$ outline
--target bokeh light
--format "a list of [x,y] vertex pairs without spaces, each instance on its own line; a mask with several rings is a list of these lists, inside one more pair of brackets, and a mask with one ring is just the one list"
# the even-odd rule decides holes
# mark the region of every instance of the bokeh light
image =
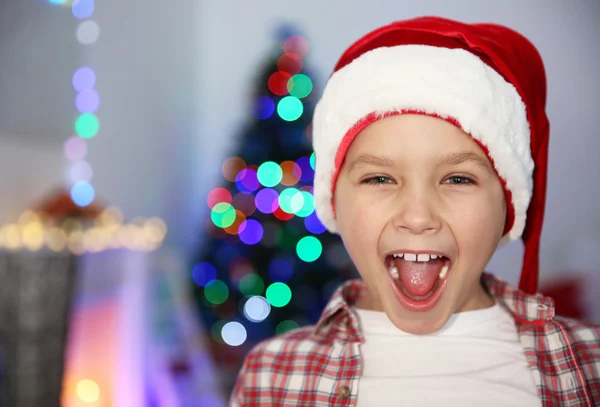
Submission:
[[246,162],[242,158],[235,156],[226,158],[222,165],[222,173],[225,179],[231,182],[235,182],[237,174],[245,168],[246,168]]
[[300,191],[302,198],[302,206],[295,212],[296,216],[304,218],[312,214],[315,210],[315,205],[314,198],[312,194],[306,191]]
[[79,93],[76,97],[76,107],[80,113],[94,113],[98,108],[100,104],[100,99],[98,93],[93,89],[86,89]]
[[219,280],[212,280],[205,285],[204,291],[205,299],[212,304],[217,305],[221,304],[226,301],[229,296],[229,290],[227,286],[223,281]]
[[268,274],[270,278],[273,282],[282,282],[284,283],[289,281],[293,274],[293,266],[291,262],[287,260],[283,259],[275,259],[268,265]]
[[281,163],[280,167],[282,170],[283,174],[282,178],[280,182],[282,185],[289,186],[293,186],[297,184],[301,176],[301,170],[300,166],[293,161],[285,161]]
[[209,283],[216,279],[217,274],[215,267],[211,264],[207,262],[200,262],[193,267],[192,272],[192,278],[195,283],[201,287],[205,287]]
[[87,19],[93,14],[95,6],[94,0],[75,0],[72,5],[72,12],[74,17],[78,19]]
[[300,259],[306,262],[312,262],[318,259],[322,253],[322,244],[316,237],[312,236],[305,236],[297,243],[296,250],[297,254]]
[[225,343],[231,346],[238,346],[242,344],[246,341],[247,337],[247,332],[244,326],[238,322],[227,322],[223,327],[221,333],[222,338]]
[[64,153],[67,158],[71,161],[78,161],[82,160],[86,157],[88,149],[86,141],[77,136],[73,136],[66,141],[64,145]]
[[316,161],[316,156],[315,152],[313,152],[310,157],[309,160],[310,165],[313,170],[315,169]]
[[241,192],[236,195],[233,199],[232,205],[237,209],[243,212],[246,217],[251,216],[256,210],[255,200],[255,196],[251,194]]
[[235,179],[236,185],[240,192],[252,192],[257,190],[260,186],[257,176],[257,172],[254,168],[248,167],[240,171],[237,175]]
[[263,229],[261,224],[257,221],[253,219],[248,219],[240,225],[239,236],[241,241],[248,245],[253,245],[257,243],[262,239],[263,235]]
[[[284,211],[279,207],[277,207],[273,212],[273,214],[278,220],[285,221],[292,219],[295,215],[293,213],[289,213]],[[274,207],[276,204],[276,202],[274,202]]]
[[296,74],[290,78],[287,84],[288,91],[290,95],[300,99],[307,97],[312,92],[313,86],[311,79],[307,76],[303,74]]
[[303,65],[302,59],[297,55],[293,53],[286,53],[279,57],[277,62],[277,66],[280,72],[284,72],[290,75],[294,75],[299,73],[302,69]]
[[254,322],[260,322],[266,319],[270,313],[271,307],[268,301],[264,297],[260,296],[253,296],[246,301],[244,305],[243,311],[244,315],[249,321]]
[[246,217],[244,213],[242,211],[235,209],[236,216],[233,223],[229,226],[225,228],[224,228],[227,233],[231,235],[238,235],[241,230],[240,228],[242,224],[246,221]]
[[293,96],[286,96],[279,101],[277,106],[277,110],[278,114],[283,120],[288,121],[294,121],[301,117],[304,111],[304,107],[301,101],[297,98]]
[[93,187],[88,182],[82,181],[74,184],[71,189],[71,197],[74,203],[79,206],[82,207],[88,206],[91,202],[92,203],[95,197],[95,191]]
[[278,96],[283,96],[288,94],[287,86],[288,82],[291,77],[291,73],[279,71],[274,73],[269,77],[268,82],[268,87],[270,91],[274,94]]
[[280,282],[277,282],[270,284],[266,291],[266,297],[270,304],[274,307],[283,307],[289,303],[291,299],[292,295],[292,290],[284,283]]
[[85,45],[89,45],[95,43],[99,37],[100,31],[98,24],[92,20],[87,20],[80,23],[76,31],[76,37],[79,43]]
[[235,210],[231,204],[225,202],[221,202],[216,204],[211,211],[211,219],[215,226],[222,228],[226,228],[230,226],[234,223],[236,218],[236,214]]
[[317,235],[323,233],[327,230],[318,217],[316,211],[312,213],[304,219],[304,223],[307,230],[312,233]]
[[309,49],[309,44],[307,40],[303,37],[299,35],[293,35],[289,37],[284,41],[283,48],[285,53],[291,53],[296,55],[300,57],[304,57],[307,53]]
[[283,174],[281,167],[276,163],[272,161],[268,161],[261,164],[258,169],[257,174],[258,181],[265,187],[273,187],[279,184],[282,178]]
[[300,158],[296,160],[296,162],[300,167],[302,172],[301,173],[301,178],[300,178],[302,182],[309,182],[313,181],[314,177],[314,170],[310,162],[310,157],[300,157]]
[[232,197],[230,192],[226,188],[218,187],[213,189],[208,193],[207,200],[208,207],[211,209],[216,205],[223,202],[231,204],[232,202]]
[[242,278],[249,274],[254,274],[254,269],[253,265],[248,259],[242,258],[238,258],[230,261],[229,266],[229,274],[232,281],[237,283],[238,285]]
[[76,183],[82,181],[88,182],[92,179],[93,171],[89,163],[85,161],[80,161],[73,164],[69,172],[72,183]]
[[94,88],[96,81],[96,75],[93,69],[89,67],[85,66],[78,69],[74,74],[72,78],[72,83],[74,88],[76,92],[81,92],[85,90]]
[[257,274],[251,273],[252,274],[247,274],[240,279],[239,286],[240,292],[245,296],[251,296],[262,295],[264,291],[264,282],[262,278]]
[[90,113],[86,113],[79,116],[75,123],[75,130],[78,135],[82,138],[87,139],[94,137],[98,133],[100,125],[98,119],[95,115]]
[[255,197],[255,204],[257,209],[261,212],[267,214],[273,213],[274,208],[273,207],[273,203],[278,200],[278,194],[275,190],[268,188],[264,188],[258,191]]
[[78,398],[82,401],[86,403],[94,403],[99,400],[100,393],[100,389],[97,383],[92,380],[86,379],[78,382],[76,388],[76,393]]
[[285,320],[283,321],[277,325],[276,330],[276,335],[279,335],[299,327],[298,323],[292,320]]
[[284,211],[290,214],[294,214],[300,210],[303,206],[304,202],[304,198],[301,192],[295,188],[291,187],[283,190],[279,197],[279,207]]
[[265,120],[271,117],[275,110],[275,102],[268,96],[260,96],[255,99],[254,113],[256,118],[260,120]]
[[215,322],[211,327],[211,334],[214,340],[219,343],[224,343],[221,332],[227,321],[220,320],[220,321]]

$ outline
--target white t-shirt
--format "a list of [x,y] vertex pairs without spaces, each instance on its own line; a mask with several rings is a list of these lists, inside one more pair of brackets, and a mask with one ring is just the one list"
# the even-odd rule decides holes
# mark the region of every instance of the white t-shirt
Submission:
[[510,314],[497,304],[490,308],[454,314],[443,329],[432,335],[413,335],[399,330],[383,312],[354,309],[358,316],[366,342],[360,346],[363,362],[362,374],[359,381],[357,407],[411,406],[422,407],[432,406],[515,407],[540,407],[541,403],[517,333],[514,321]]

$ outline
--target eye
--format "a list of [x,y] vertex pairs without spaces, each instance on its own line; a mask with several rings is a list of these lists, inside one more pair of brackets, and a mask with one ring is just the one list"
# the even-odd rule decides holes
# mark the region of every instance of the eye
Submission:
[[374,177],[368,178],[361,181],[361,184],[379,185],[393,183],[393,182],[389,177],[385,176],[376,176]]
[[457,176],[452,176],[447,178],[444,182],[444,183],[455,184],[475,184],[475,182],[472,178],[465,176],[459,175],[455,175]]

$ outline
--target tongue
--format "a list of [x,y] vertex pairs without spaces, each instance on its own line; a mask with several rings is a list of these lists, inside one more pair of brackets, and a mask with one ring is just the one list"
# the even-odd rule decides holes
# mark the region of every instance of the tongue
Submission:
[[394,264],[399,272],[399,276],[407,292],[412,295],[421,296],[427,294],[433,287],[437,279],[443,265],[443,261],[441,259],[426,261],[428,262],[419,262],[407,261],[401,258],[394,258]]

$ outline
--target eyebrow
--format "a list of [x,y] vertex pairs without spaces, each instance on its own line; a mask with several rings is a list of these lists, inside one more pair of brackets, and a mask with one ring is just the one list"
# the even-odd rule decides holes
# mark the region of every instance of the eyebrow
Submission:
[[436,162],[436,166],[453,165],[457,165],[466,162],[470,162],[475,164],[487,171],[493,174],[496,174],[490,162],[487,158],[484,158],[477,154],[472,152],[455,152],[457,153],[452,153],[438,156]]
[[[491,173],[495,175],[495,172],[491,165],[490,161],[473,152],[456,152],[452,153],[439,155],[436,159],[435,164],[436,167],[448,165],[457,165],[467,162],[471,162]],[[396,161],[390,157],[385,155],[380,156],[369,154],[362,154],[355,159],[350,163],[348,171],[350,172],[359,167],[368,165],[385,168],[392,168],[397,165]]]

